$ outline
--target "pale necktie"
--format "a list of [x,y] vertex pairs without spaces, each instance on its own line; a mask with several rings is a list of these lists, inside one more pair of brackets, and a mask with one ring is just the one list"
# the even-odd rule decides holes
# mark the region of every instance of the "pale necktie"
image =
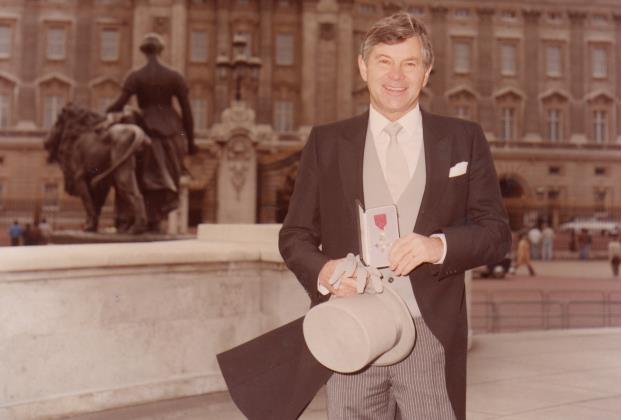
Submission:
[[397,202],[401,194],[404,190],[410,178],[407,162],[402,149],[399,145],[397,140],[398,134],[403,127],[397,122],[391,122],[383,130],[389,135],[390,139],[386,155],[386,160],[385,177],[394,202]]

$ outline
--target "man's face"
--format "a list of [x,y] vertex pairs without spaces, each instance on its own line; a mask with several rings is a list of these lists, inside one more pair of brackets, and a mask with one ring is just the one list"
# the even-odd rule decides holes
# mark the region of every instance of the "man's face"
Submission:
[[362,79],[367,83],[370,94],[370,100],[375,109],[391,121],[397,120],[415,107],[421,90],[427,83],[431,68],[427,69],[423,61],[421,43],[418,37],[411,37],[404,41],[393,45],[379,43],[371,49],[366,63],[359,55],[358,63]]

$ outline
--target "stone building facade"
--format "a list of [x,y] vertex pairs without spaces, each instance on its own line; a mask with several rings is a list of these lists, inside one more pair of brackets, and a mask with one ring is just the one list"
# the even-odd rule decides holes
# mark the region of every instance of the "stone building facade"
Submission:
[[368,94],[356,67],[357,50],[368,26],[380,17],[405,8],[420,18],[431,31],[436,59],[433,74],[420,99],[423,107],[434,112],[476,120],[482,125],[492,148],[502,189],[514,229],[541,219],[557,224],[578,216],[620,217],[620,9],[618,1],[544,0],[497,1],[479,0],[48,0],[0,0],[0,223],[30,216],[38,208],[58,225],[77,224],[83,211],[78,200],[63,193],[62,175],[56,166],[46,164],[42,141],[63,105],[71,101],[101,112],[117,95],[126,74],[144,60],[137,46],[145,32],[159,32],[167,43],[162,60],[185,75],[190,91],[200,154],[186,161],[190,174],[190,224],[218,220],[218,167],[225,145],[211,133],[235,95],[236,80],[222,63],[233,55],[233,39],[245,39],[245,53],[262,61],[258,74],[240,81],[241,98],[255,111],[257,125],[271,125],[274,138],[252,143],[256,153],[257,175],[256,222],[281,221],[295,175],[299,153],[310,126],[356,115],[368,106]]

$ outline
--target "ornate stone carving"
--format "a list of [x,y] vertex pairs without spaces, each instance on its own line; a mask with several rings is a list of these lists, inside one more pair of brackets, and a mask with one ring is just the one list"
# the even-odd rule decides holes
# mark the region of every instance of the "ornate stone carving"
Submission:
[[240,200],[240,194],[246,182],[248,172],[250,168],[250,164],[253,154],[253,146],[252,142],[247,136],[237,135],[228,141],[225,151],[228,168],[231,174],[231,183],[235,190],[238,201]]

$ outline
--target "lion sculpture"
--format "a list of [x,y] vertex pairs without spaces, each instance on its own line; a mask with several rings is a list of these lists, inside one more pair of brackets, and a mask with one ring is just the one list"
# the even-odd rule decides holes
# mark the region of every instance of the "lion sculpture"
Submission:
[[[80,198],[86,211],[85,231],[97,232],[99,217],[109,191],[113,187],[115,191],[116,220],[124,220],[124,223],[117,223],[118,231],[136,234],[144,232],[147,227],[147,220],[145,206],[137,177],[137,167],[136,156],[142,149],[151,145],[151,140],[137,124],[138,112],[131,110],[104,116],[72,104],[68,104],[62,110],[43,144],[48,153],[48,162],[58,162],[64,177],[64,188],[67,193]],[[129,214],[119,215],[120,210]]]

